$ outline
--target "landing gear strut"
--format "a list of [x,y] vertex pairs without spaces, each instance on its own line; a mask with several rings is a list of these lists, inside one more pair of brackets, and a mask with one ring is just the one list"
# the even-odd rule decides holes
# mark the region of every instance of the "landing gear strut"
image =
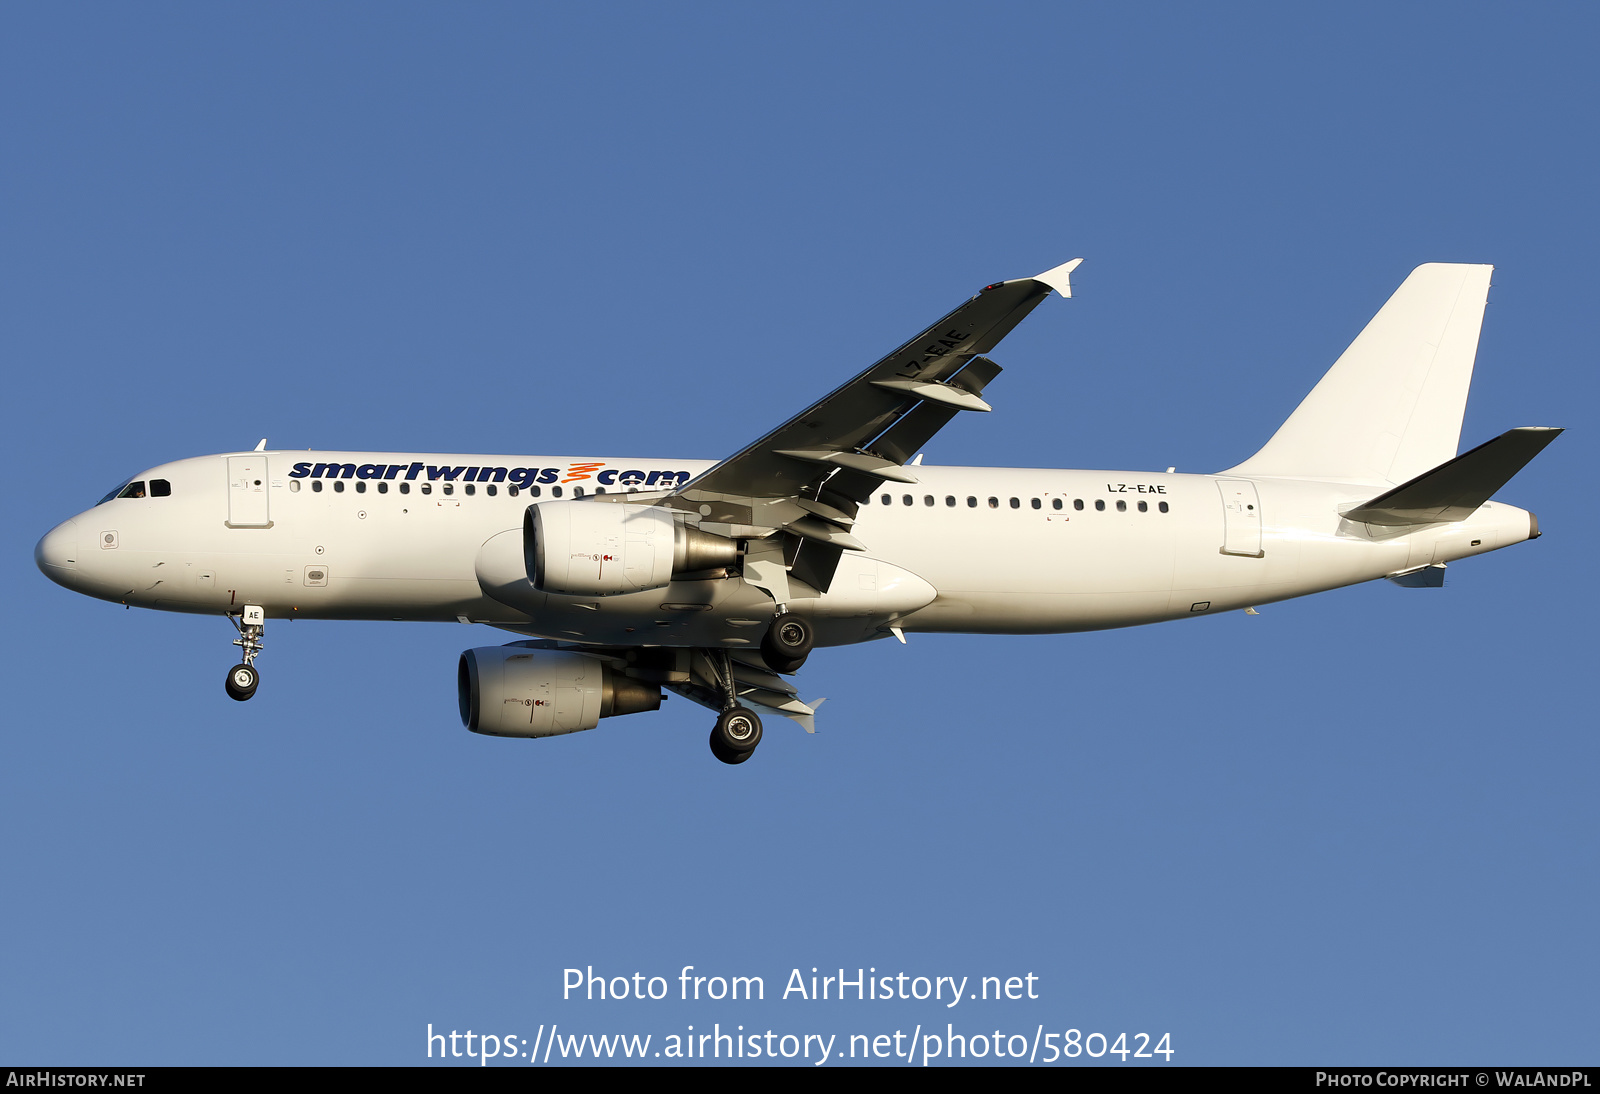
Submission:
[[762,724],[754,712],[738,704],[730,657],[726,651],[715,651],[712,657],[723,693],[723,709],[710,734],[709,745],[714,756],[721,762],[732,765],[742,763],[751,756],[762,738]]
[[231,614],[227,617],[234,624],[240,635],[233,644],[241,647],[243,654],[243,662],[229,670],[225,683],[225,689],[229,697],[237,701],[246,701],[254,695],[259,684],[259,674],[252,663],[264,648],[264,609],[257,605],[246,605],[238,618]]

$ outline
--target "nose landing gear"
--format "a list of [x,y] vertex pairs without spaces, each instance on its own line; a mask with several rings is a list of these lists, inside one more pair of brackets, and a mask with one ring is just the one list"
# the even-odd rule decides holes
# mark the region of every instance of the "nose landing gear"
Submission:
[[252,697],[259,685],[259,674],[251,665],[242,663],[230,669],[225,682],[225,689],[229,697],[237,701],[245,701]]
[[239,632],[240,636],[233,644],[241,647],[243,654],[243,662],[229,670],[225,683],[225,690],[229,697],[240,702],[250,699],[255,693],[259,684],[259,673],[253,666],[253,661],[264,649],[264,609],[258,605],[245,605],[241,614],[237,617],[231,614],[227,616]]

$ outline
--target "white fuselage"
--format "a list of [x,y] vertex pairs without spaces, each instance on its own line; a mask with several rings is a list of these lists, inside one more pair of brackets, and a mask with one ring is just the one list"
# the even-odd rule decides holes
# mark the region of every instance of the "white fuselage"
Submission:
[[[238,613],[245,604],[262,605],[269,618],[471,621],[556,639],[627,645],[755,645],[773,610],[771,597],[737,579],[675,581],[667,588],[610,597],[569,597],[536,592],[522,571],[522,515],[532,502],[678,485],[712,465],[697,461],[273,451],[200,457],[151,468],[136,481],[170,483],[170,495],[110,499],[64,523],[39,542],[37,561],[50,578],[76,591],[129,605],[195,613]],[[813,617],[819,646],[881,638],[891,625],[910,632],[1047,633],[1119,627],[1236,609],[1338,587],[1503,547],[1538,534],[1530,513],[1490,502],[1465,521],[1393,530],[1344,521],[1339,512],[1373,496],[1381,487],[1284,479],[1134,472],[918,466],[916,485],[885,483],[861,509],[853,533],[867,551],[845,553],[828,593],[788,605]]]

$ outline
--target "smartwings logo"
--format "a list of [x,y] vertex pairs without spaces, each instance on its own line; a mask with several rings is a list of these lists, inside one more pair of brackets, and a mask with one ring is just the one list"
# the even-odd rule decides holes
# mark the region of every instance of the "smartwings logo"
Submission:
[[418,461],[407,464],[374,464],[304,462],[295,463],[290,478],[403,480],[408,481],[425,477],[426,481],[505,483],[524,489],[536,484],[563,484],[591,480],[597,485],[611,487],[676,488],[692,478],[689,471],[648,471],[608,467],[602,462],[569,463],[566,467],[513,467],[437,466]]

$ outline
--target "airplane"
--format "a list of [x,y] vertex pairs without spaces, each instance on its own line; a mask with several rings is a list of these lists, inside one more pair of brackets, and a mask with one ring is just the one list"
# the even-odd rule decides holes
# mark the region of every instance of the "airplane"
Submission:
[[462,724],[475,733],[530,739],[592,729],[604,718],[658,710],[667,690],[716,712],[709,748],[725,764],[745,763],[763,738],[761,715],[787,717],[812,733],[819,700],[805,702],[791,679],[813,650],[923,632],[1004,634],[1076,632],[1214,615],[1379,578],[1410,588],[1441,587],[1446,564],[1540,536],[1535,515],[1491,498],[1562,429],[1519,427],[1456,454],[1493,266],[1431,263],[1415,269],[1260,452],[1216,474],[935,466],[921,463],[923,446],[956,416],[991,411],[984,393],[1001,370],[986,354],[1052,292],[1067,299],[1077,259],[1032,277],[992,283],[899,348],[771,432],[721,461],[265,449],[184,459],[145,469],[45,535],[34,552],[42,573],[67,589],[130,606],[228,617],[243,659],[226,674],[226,694],[243,702],[256,693],[267,618],[480,622],[524,637],[507,645],[464,650],[456,665]]

